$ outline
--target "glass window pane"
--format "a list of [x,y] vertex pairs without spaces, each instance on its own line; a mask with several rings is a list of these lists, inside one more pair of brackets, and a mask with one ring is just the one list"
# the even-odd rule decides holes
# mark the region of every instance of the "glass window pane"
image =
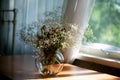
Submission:
[[94,35],[96,38],[95,42],[98,43],[111,44],[109,45],[119,46],[120,48],[120,0],[96,0],[95,3],[92,14],[91,13],[91,17],[89,23],[89,24],[93,31]]

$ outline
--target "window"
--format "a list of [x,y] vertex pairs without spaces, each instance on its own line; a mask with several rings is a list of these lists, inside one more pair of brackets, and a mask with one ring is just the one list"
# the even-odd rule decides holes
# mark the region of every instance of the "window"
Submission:
[[120,60],[120,15],[119,17],[120,13],[120,0],[96,0],[92,11],[90,19],[89,24],[92,30],[94,35],[96,38],[92,43],[87,45],[83,47],[82,47],[81,51],[85,53],[91,54],[99,57],[117,60]]
[[120,28],[120,15],[119,17],[120,13],[120,0],[96,0],[92,15],[89,23],[92,28],[96,38],[95,42],[96,42],[104,43],[116,46],[120,46],[120,36],[119,32]]

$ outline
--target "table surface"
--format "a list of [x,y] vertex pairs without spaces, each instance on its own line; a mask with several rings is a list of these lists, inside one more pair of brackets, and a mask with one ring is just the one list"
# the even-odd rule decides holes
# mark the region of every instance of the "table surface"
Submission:
[[120,80],[120,77],[115,76],[103,73],[98,72],[96,71],[83,68],[75,66],[76,65],[68,64],[64,64],[64,66],[63,70],[59,73],[58,74],[57,76],[53,77],[46,78],[42,78],[39,73],[35,67],[34,58],[30,55],[17,55],[15,56],[0,56],[0,74],[2,74],[14,80],[68,80],[66,79],[71,80]]

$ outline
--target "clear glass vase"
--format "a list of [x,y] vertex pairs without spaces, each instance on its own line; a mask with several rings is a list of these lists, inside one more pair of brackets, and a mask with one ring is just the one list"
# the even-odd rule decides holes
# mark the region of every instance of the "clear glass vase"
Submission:
[[63,53],[58,52],[57,51],[55,55],[52,55],[48,57],[41,55],[39,55],[39,56],[35,58],[35,65],[40,74],[41,75],[45,77],[55,76],[63,69],[64,63],[63,65],[64,61],[64,58],[62,54]]

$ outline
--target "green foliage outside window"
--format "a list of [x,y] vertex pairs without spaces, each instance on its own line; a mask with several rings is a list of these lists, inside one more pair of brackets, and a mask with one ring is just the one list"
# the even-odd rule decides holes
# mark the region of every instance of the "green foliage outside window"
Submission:
[[94,42],[96,38],[94,35],[93,31],[89,25],[84,34],[83,40],[83,43],[85,43],[88,42],[86,43],[90,42]]
[[108,44],[116,46],[120,46],[120,0],[96,0],[93,8],[93,12],[92,12],[89,24],[90,25],[92,30],[93,30],[94,35],[96,38],[94,42],[96,42]]

